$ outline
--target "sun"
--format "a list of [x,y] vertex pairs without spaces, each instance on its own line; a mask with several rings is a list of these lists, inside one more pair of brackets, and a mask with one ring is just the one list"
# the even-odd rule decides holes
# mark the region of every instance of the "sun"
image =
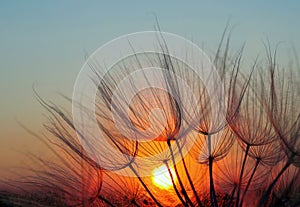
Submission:
[[[154,185],[161,189],[168,189],[172,187],[173,185],[172,180],[168,171],[167,167],[163,165],[153,170],[152,175],[152,181]],[[175,174],[174,169],[170,168],[171,173],[173,177],[175,183],[177,182],[177,178]]]

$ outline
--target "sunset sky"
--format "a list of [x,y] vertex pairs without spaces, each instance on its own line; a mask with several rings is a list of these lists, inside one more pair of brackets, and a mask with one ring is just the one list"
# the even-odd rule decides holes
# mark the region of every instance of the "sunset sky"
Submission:
[[45,147],[21,128],[17,121],[38,133],[43,131],[42,125],[45,119],[44,112],[34,97],[33,86],[44,99],[50,100],[58,104],[63,104],[58,92],[71,96],[75,79],[85,60],[85,55],[89,54],[105,43],[121,35],[129,33],[154,29],[156,15],[159,21],[162,31],[174,33],[182,36],[204,46],[204,51],[209,54],[213,54],[228,19],[234,28],[232,35],[232,49],[237,49],[246,41],[245,59],[251,63],[258,54],[264,55],[263,43],[268,37],[272,47],[280,42],[284,42],[280,47],[280,57],[284,62],[293,53],[288,49],[292,45],[300,52],[300,28],[299,24],[300,14],[300,3],[296,1],[251,1],[251,3],[241,3],[237,1],[221,1],[208,4],[203,1],[192,1],[188,3],[183,1],[129,1],[80,1],[76,0],[72,1],[24,1],[8,0],[0,2],[0,92],[1,96],[0,107],[0,177],[9,175],[8,170],[12,167],[24,166],[26,162],[25,153],[30,151],[42,153]]

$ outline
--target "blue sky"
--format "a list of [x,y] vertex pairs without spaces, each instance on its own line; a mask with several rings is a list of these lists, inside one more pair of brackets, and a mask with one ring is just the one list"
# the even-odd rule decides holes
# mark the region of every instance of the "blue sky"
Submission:
[[259,53],[263,53],[263,41],[269,38],[273,46],[282,41],[288,44],[282,47],[283,55],[292,42],[298,51],[300,47],[300,28],[299,24],[300,16],[300,4],[296,1],[250,1],[241,3],[237,1],[215,1],[211,4],[206,1],[80,1],[76,0],[56,1],[46,1],[30,0],[24,1],[9,0],[0,2],[0,92],[1,96],[0,109],[0,137],[1,155],[0,162],[3,168],[8,165],[6,157],[10,156],[16,161],[21,157],[14,152],[29,147],[37,148],[38,144],[31,140],[16,123],[16,118],[33,129],[40,130],[43,111],[35,99],[32,90],[33,83],[42,96],[59,103],[60,100],[56,94],[58,91],[70,96],[76,76],[84,62],[84,54],[89,54],[106,42],[124,34],[146,30],[153,30],[155,23],[154,14],[158,17],[162,30],[181,35],[207,47],[207,52],[212,51],[216,48],[222,32],[228,19],[235,28],[232,37],[232,48],[237,49],[246,41],[246,52],[250,61]]

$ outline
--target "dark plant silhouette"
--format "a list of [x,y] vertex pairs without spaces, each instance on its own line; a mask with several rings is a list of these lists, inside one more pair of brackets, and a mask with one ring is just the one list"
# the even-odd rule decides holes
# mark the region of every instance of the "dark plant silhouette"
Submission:
[[[38,168],[31,169],[32,176],[26,178],[15,184],[29,190],[54,197],[54,201],[42,200],[40,195],[35,195],[37,203],[55,206],[133,206],[137,207],[148,206],[214,206],[296,206],[300,204],[299,195],[300,138],[299,83],[299,67],[282,69],[276,63],[276,51],[273,57],[271,51],[267,46],[267,65],[256,60],[247,68],[242,62],[243,47],[234,54],[229,53],[230,37],[225,29],[220,45],[212,59],[217,73],[208,74],[208,78],[203,80],[196,75],[186,63],[171,56],[167,44],[158,32],[158,46],[161,50],[161,54],[147,53],[133,55],[117,63],[102,77],[96,61],[88,61],[92,76],[91,80],[97,85],[97,93],[94,100],[96,122],[99,129],[99,137],[91,132],[89,123],[81,123],[80,130],[75,124],[70,114],[54,104],[46,101],[35,92],[37,99],[49,114],[49,121],[44,125],[48,133],[44,135],[37,134],[27,129],[51,149],[54,157],[51,161],[32,155],[30,159],[39,164]],[[16,196],[1,192],[0,205],[12,205]],[[85,116],[91,116],[86,106],[74,102],[75,107]],[[159,172],[167,186],[156,182],[156,169],[166,169]],[[157,74],[139,69],[148,67],[165,69]],[[220,77],[220,83],[213,82],[216,75]],[[126,87],[119,88],[122,81],[127,81]],[[187,85],[193,94],[184,93]],[[129,75],[138,74],[138,82]],[[158,84],[161,88],[152,87],[152,82]],[[208,88],[213,89],[213,95],[209,93]],[[180,80],[184,80],[186,85],[182,85]],[[141,82],[145,88],[139,88]],[[129,94],[135,94],[129,99]],[[67,98],[70,102],[75,101]]]
[[278,173],[277,175],[269,185],[263,194],[258,205],[262,205],[267,200],[270,195],[272,190],[284,172],[292,165],[299,166],[299,148],[300,112],[297,106],[299,103],[299,74],[295,73],[292,68],[284,69],[286,68],[281,69],[276,62],[276,50],[273,57],[269,47],[266,47],[268,53],[269,87],[268,94],[263,101],[265,107],[268,112],[269,119],[275,129],[277,135],[287,159],[286,163]]

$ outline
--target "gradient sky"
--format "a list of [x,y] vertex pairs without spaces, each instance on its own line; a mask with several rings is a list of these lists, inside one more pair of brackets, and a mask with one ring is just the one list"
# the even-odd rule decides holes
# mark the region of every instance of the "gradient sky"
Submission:
[[286,42],[280,49],[283,59],[289,56],[288,49],[292,43],[299,53],[300,43],[300,3],[296,1],[251,1],[251,3],[241,3],[237,1],[222,1],[211,3],[204,1],[85,1],[72,0],[66,1],[28,1],[4,0],[0,2],[0,92],[1,96],[0,107],[0,176],[7,176],[7,170],[14,166],[23,166],[26,159],[23,152],[30,151],[42,153],[44,149],[39,142],[26,133],[16,122],[17,120],[37,132],[42,131],[43,111],[35,99],[32,89],[33,84],[41,96],[56,103],[61,104],[61,98],[57,95],[58,91],[71,97],[74,82],[79,71],[84,62],[84,54],[90,54],[104,43],[121,35],[134,32],[154,29],[155,21],[154,13],[158,18],[162,31],[178,34],[201,44],[205,44],[208,53],[213,51],[216,47],[226,23],[229,18],[232,26],[236,26],[232,35],[232,48],[236,49],[246,42],[246,54],[250,63],[258,53],[264,54],[263,43],[269,37],[272,46],[281,41]]

